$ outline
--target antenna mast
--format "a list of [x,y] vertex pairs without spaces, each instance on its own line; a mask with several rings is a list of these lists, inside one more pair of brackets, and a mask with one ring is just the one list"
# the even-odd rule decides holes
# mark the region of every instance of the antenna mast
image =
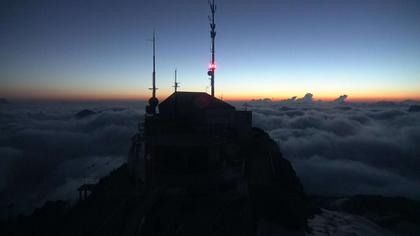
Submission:
[[174,91],[177,92],[177,88],[179,88],[180,87],[178,82],[177,81],[177,69],[175,69],[175,79],[174,84],[173,88],[174,86]]
[[152,38],[153,46],[153,68],[152,79],[153,77],[152,97],[155,98],[156,96],[156,67],[155,62],[156,64],[155,53],[155,44],[156,40],[155,35],[155,30],[153,33],[153,40]]
[[211,31],[210,30],[211,42],[211,62],[209,66],[208,75],[210,76],[211,86],[211,94],[214,98],[214,87],[215,71],[216,67],[215,58],[215,40],[216,34],[215,27],[216,29],[215,18],[215,13],[217,8],[214,0],[209,0],[209,4],[211,12],[211,16],[209,16],[210,25]]
[[146,107],[147,114],[156,115],[156,107],[157,107],[159,102],[157,98],[156,97],[156,89],[157,91],[156,84],[156,66],[155,49],[156,47],[155,46],[156,42],[155,31],[153,31],[153,39],[151,40],[153,43],[153,63],[152,82],[152,88],[148,88],[151,90],[152,90],[152,96],[149,100],[149,106]]

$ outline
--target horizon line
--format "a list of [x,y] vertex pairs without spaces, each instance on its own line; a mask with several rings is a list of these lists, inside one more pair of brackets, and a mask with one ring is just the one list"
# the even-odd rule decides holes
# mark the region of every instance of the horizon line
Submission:
[[[0,98],[12,103],[15,102],[146,102],[149,98],[144,96],[134,97],[105,97],[103,96],[99,97],[75,96],[57,97],[13,97],[9,98],[5,97],[0,97]],[[409,101],[420,102],[420,98],[406,97],[395,97],[391,98],[379,97],[351,97],[349,94],[346,100],[345,98],[345,102],[354,103],[365,103],[388,102],[400,102]],[[257,101],[268,100],[272,102],[284,102],[292,97],[269,97],[265,96],[253,97],[246,97],[236,98],[228,97],[224,98],[219,96],[215,98],[225,101],[230,102],[250,102],[253,100]],[[313,102],[332,102],[340,96],[334,97],[327,96],[314,97],[313,98]],[[298,96],[297,96],[296,99],[303,98]],[[164,99],[160,99],[161,101],[165,100],[168,96]]]

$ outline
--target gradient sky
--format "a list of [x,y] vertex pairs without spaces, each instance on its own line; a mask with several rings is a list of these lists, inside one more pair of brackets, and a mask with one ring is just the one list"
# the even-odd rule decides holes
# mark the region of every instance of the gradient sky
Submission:
[[[355,100],[381,100],[420,99],[420,1],[340,1],[218,0],[217,23],[217,48],[216,95],[229,99],[256,98],[266,97],[280,99],[312,92],[316,98],[331,99],[345,93]],[[150,93],[147,88],[151,86],[151,43],[147,41],[155,28],[157,32],[157,78],[158,94],[162,98],[172,92],[173,72],[177,67],[182,90],[205,91],[210,82],[206,74],[210,55],[210,44],[207,0],[187,0],[109,1],[105,0],[31,1],[1,1],[0,10],[0,96],[12,99],[135,99],[148,97]]]

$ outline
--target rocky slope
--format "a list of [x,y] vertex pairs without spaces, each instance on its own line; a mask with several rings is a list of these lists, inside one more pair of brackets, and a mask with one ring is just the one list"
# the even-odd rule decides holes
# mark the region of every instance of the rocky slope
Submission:
[[325,233],[340,232],[338,235],[346,235],[346,233],[352,232],[356,235],[420,235],[420,202],[402,197],[387,197],[376,195],[356,195],[349,197],[342,197],[338,198],[334,197],[315,197],[313,198],[317,205],[322,208],[317,216],[309,223],[314,229],[314,235],[329,235]]
[[179,187],[167,187],[163,186],[146,191],[142,184],[134,182],[129,176],[127,165],[122,166],[90,188],[92,192],[87,199],[71,207],[64,202],[49,202],[29,216],[21,217],[2,225],[1,234],[6,235],[166,235],[276,235],[280,234],[295,235],[304,235],[307,228],[307,219],[309,215],[309,200],[289,161],[283,158],[278,146],[264,131],[254,128],[250,139],[238,141],[240,149],[239,156],[226,158],[226,164],[218,179],[217,188],[209,190],[209,186]]

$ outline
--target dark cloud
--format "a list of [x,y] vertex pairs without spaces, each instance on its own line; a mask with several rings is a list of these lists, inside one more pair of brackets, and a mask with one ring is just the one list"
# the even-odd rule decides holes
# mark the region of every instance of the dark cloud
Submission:
[[387,111],[381,111],[375,112],[368,114],[368,116],[374,119],[383,120],[388,120],[396,118],[396,117],[401,116],[405,114],[405,112],[397,110],[391,110]]
[[331,160],[325,159],[319,156],[314,156],[307,159],[294,161],[294,166],[300,177],[305,183],[305,189],[309,192],[322,195],[347,195],[363,193],[387,195],[395,195],[413,197],[418,196],[419,192],[418,187],[418,182],[414,179],[409,179],[389,171],[359,162],[342,159]]
[[332,102],[339,103],[344,103],[345,101],[348,97],[347,95],[342,95],[340,96],[336,99]]
[[[338,107],[336,102],[294,103],[283,101],[266,105],[251,106],[254,113],[254,125],[265,129],[278,142],[286,158],[292,161],[307,190],[314,194],[323,194],[342,195],[359,193],[395,195],[400,195],[420,199],[420,188],[418,188],[420,181],[420,114],[407,112],[408,105],[404,103],[379,103],[375,104],[353,103],[346,103]],[[287,115],[291,110],[297,115]]]

